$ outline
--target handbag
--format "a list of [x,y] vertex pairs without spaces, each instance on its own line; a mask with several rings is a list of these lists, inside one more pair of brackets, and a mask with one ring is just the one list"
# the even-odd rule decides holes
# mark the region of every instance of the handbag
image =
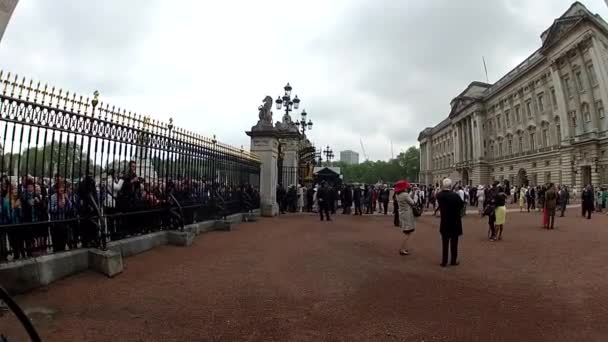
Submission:
[[420,217],[422,214],[422,208],[418,205],[413,205],[412,208],[414,217]]

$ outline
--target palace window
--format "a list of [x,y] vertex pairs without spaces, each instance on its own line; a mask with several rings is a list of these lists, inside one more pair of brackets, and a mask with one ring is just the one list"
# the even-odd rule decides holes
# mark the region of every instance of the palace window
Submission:
[[521,122],[520,111],[520,107],[518,104],[515,108],[516,123],[517,122]]
[[548,160],[545,161],[545,166],[548,166],[546,167],[550,166],[550,161]]
[[573,94],[571,86],[571,82],[569,77],[565,77],[564,79],[564,83],[566,91],[566,95],[570,97],[574,96],[571,94]]
[[502,142],[499,142],[498,152],[498,156],[501,157],[502,155],[503,146]]
[[589,63],[588,65],[587,63],[587,68],[591,83],[594,86],[598,84],[597,79],[597,78],[593,64]]
[[523,136],[520,135],[519,138],[519,152],[523,152],[524,150]]
[[510,119],[510,111],[508,110],[505,111],[505,116],[506,126],[509,127],[511,126]]
[[527,110],[528,118],[532,118],[533,113],[532,112],[532,106],[531,101],[528,101],[527,100],[526,105]]
[[603,119],[605,115],[604,111],[603,102],[603,101],[599,100],[601,101],[597,101],[596,104],[597,112],[599,119]]
[[543,129],[542,133],[543,145],[544,147],[548,146],[549,142],[548,133],[548,129],[544,128],[546,129]]
[[497,129],[501,129],[501,115],[497,115],[496,117]]
[[532,150],[532,151],[536,149],[535,146],[535,134],[532,132],[531,131],[529,135],[530,139],[530,150]]
[[551,94],[553,107],[556,109],[557,107],[557,101],[555,88],[551,88]]
[[582,106],[582,110],[584,119],[587,123],[591,122],[591,117],[589,109],[589,105],[587,103],[583,103]]
[[558,125],[556,125],[556,131],[557,143],[560,144],[561,142],[561,127],[558,123]]
[[513,154],[512,141],[512,139],[509,139],[508,142],[508,154],[511,155]]
[[570,116],[573,127],[577,127],[577,122],[576,111],[571,111],[570,114]]
[[537,98],[538,100],[538,106],[539,110],[541,113],[544,112],[544,94],[540,93]]
[[576,80],[577,86],[579,91],[583,91],[584,89],[584,87],[582,77],[582,73],[579,71],[577,71],[575,75],[576,76]]

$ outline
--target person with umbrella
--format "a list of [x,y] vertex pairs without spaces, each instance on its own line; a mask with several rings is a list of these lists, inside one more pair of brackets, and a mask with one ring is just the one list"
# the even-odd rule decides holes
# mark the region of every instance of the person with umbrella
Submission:
[[415,229],[415,222],[414,209],[415,203],[409,193],[411,187],[408,181],[404,180],[401,180],[397,182],[396,181],[394,190],[395,192],[398,206],[399,224],[399,229],[406,235],[402,243],[399,253],[401,255],[409,255],[409,241]]

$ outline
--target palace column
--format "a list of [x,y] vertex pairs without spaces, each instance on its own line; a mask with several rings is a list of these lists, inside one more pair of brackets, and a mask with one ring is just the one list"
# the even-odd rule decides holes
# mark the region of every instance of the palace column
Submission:
[[458,125],[457,123],[452,125],[452,130],[454,146],[454,154],[455,163],[461,162],[460,161],[460,144],[459,140],[460,138],[460,134],[458,129]]
[[560,118],[560,124],[562,140],[567,140],[574,136],[574,132],[572,131],[570,118],[568,116],[567,108],[566,95],[563,89],[562,82],[561,78],[559,74],[557,63],[554,61],[550,67],[553,83],[556,93],[557,107],[557,111]]

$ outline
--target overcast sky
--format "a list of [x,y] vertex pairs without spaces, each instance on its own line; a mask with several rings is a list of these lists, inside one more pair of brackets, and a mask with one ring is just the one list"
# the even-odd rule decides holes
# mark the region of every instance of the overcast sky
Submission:
[[[265,95],[277,97],[288,80],[315,124],[308,137],[318,146],[330,145],[335,152],[349,148],[361,153],[360,138],[364,143],[369,159],[390,159],[392,140],[395,154],[415,144],[419,131],[442,120],[449,113],[449,102],[473,80],[485,81],[481,55],[486,57],[490,82],[494,82],[540,46],[540,34],[573,3],[567,0],[431,0],[427,1],[383,0],[232,1],[140,0],[20,0],[0,45],[0,68],[86,95],[99,89],[103,101],[160,119],[174,118],[176,125],[210,136],[216,134],[219,140],[237,146],[249,146],[249,139],[244,132],[257,122],[257,109]],[[592,12],[608,18],[608,9],[603,0],[583,1]],[[281,120],[282,114],[274,110],[274,120]]]

